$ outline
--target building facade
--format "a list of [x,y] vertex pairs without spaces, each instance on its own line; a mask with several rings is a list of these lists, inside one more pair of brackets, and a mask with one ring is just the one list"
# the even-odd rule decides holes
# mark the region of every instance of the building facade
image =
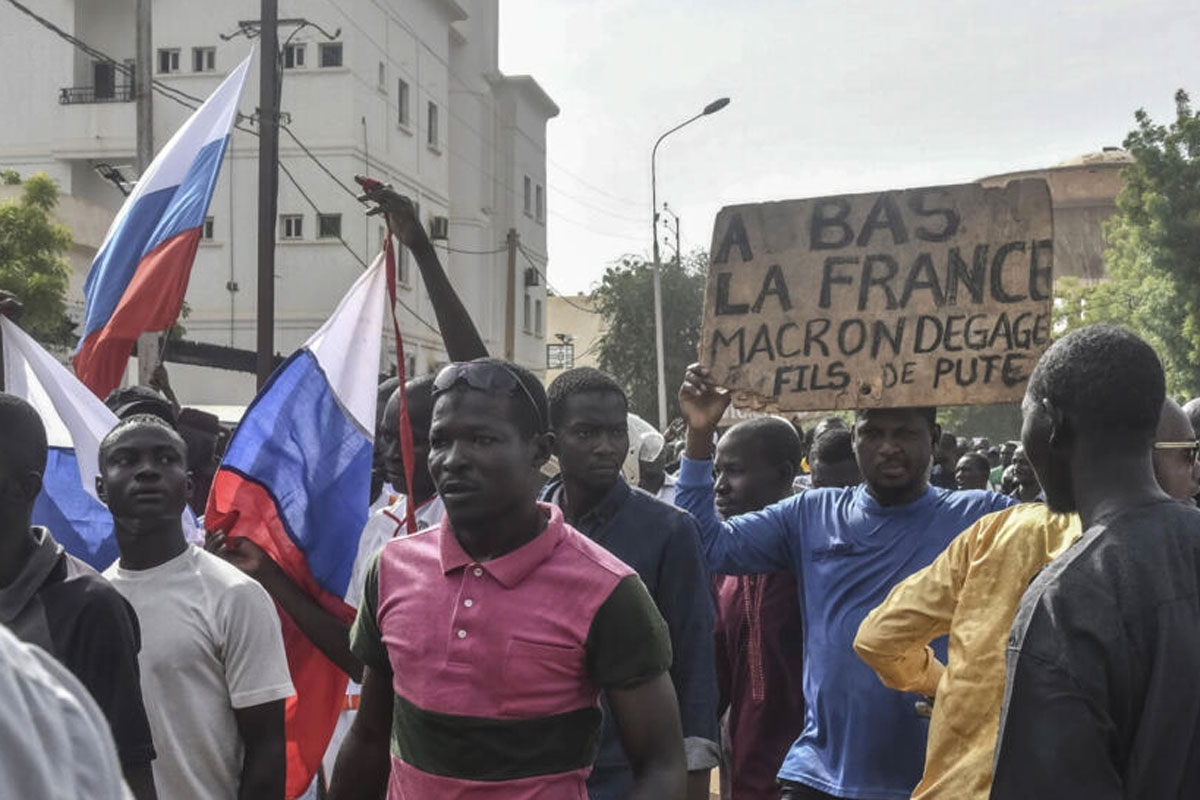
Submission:
[[1005,186],[1009,181],[1026,178],[1043,178],[1050,188],[1054,227],[1054,278],[1073,277],[1091,284],[1105,278],[1104,259],[1105,240],[1103,230],[1104,223],[1117,211],[1116,198],[1123,185],[1122,170],[1133,161],[1128,153],[1116,147],[1105,147],[1100,151],[1073,158],[1048,168],[991,176],[980,179],[982,185],[992,187]]
[[[355,200],[354,174],[370,174],[414,200],[450,277],[493,354],[508,355],[533,368],[544,369],[546,237],[546,123],[559,109],[531,77],[502,75],[498,68],[498,0],[282,0],[279,11],[282,66],[280,159],[275,282],[275,348],[286,356],[320,325],[383,243],[384,225]],[[83,279],[108,222],[125,199],[117,183],[135,180],[136,108],[127,75],[10,7],[0,7],[0,103],[23,112],[0,125],[0,166],[29,175],[43,170],[57,181],[65,197],[58,216],[75,231],[71,301],[81,311]],[[256,339],[258,140],[257,63],[240,102],[244,117],[233,132],[187,292],[186,339],[253,351]],[[155,146],[161,147],[190,113],[191,98],[205,98],[251,50],[257,5],[221,0],[199,4],[173,0],[154,0],[152,27],[155,78],[166,90],[153,96]],[[136,0],[45,0],[35,11],[94,50],[122,63],[134,63]],[[448,361],[416,265],[403,251],[398,268],[401,325],[410,374],[424,374]],[[253,374],[180,365],[170,367],[175,390],[185,404],[244,404],[254,396]],[[394,345],[388,332],[382,373],[394,366]]]

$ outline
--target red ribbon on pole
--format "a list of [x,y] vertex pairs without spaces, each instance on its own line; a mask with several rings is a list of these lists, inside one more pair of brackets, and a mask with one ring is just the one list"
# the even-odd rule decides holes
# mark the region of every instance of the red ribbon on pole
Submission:
[[402,456],[406,479],[405,526],[408,534],[416,533],[417,528],[415,513],[415,500],[412,495],[412,488],[414,484],[414,456],[412,432],[405,384],[407,379],[404,346],[396,312],[397,298],[395,252],[390,218],[385,215],[387,221],[386,238],[384,246],[386,272],[386,282],[389,298],[389,305],[396,344],[397,368],[400,395],[399,428]]

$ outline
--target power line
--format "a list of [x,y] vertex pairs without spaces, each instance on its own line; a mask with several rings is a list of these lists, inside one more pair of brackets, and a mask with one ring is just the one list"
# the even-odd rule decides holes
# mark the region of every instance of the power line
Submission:
[[585,307],[574,302],[565,294],[557,290],[551,285],[545,272],[535,263],[533,259],[523,246],[518,241],[517,248],[537,274],[540,275],[545,282],[547,288],[554,292],[555,296],[559,297],[570,306],[582,312],[594,314],[601,314],[597,310]]
[[357,201],[359,200],[359,193],[353,190],[325,165],[319,159],[307,146],[305,146],[288,126],[280,123],[279,128],[284,131],[301,150],[327,175],[344,191]]
[[[409,71],[392,57],[387,48],[382,45],[345,10],[337,0],[325,0],[342,15],[351,26],[357,29],[398,73],[408,75]],[[639,206],[640,203],[623,198],[596,187],[547,157],[547,161],[580,183],[624,206]],[[558,187],[557,192],[574,201],[596,211],[630,223],[644,224],[645,220],[603,209]],[[405,20],[392,14],[390,9],[378,3],[373,3],[383,12],[416,39],[421,40],[418,32]],[[447,104],[447,111],[462,127],[471,132],[481,141],[487,141],[486,137],[467,120],[458,114]],[[503,185],[497,178],[482,167],[469,161],[459,152],[457,156],[493,180],[494,184]],[[449,63],[445,62],[447,74],[463,86],[470,86],[469,82],[451,68]],[[379,87],[372,84],[352,70],[352,76],[367,88],[376,91]],[[399,103],[391,104],[391,93],[387,92],[385,103],[387,109],[399,112]],[[511,187],[507,190],[515,197],[519,197],[517,190]],[[563,218],[579,227],[587,227],[568,218]]]
[[[38,15],[16,0],[7,0],[10,4],[69,43],[96,59],[113,64],[127,74],[127,68],[108,55],[66,32],[47,19]],[[193,111],[203,103],[202,99],[155,80],[152,88],[162,95]],[[322,213],[316,204],[299,183],[283,161],[277,161],[277,165],[300,194],[318,215]],[[306,154],[357,200],[358,195],[352,192],[312,154],[286,126],[280,125]],[[404,301],[397,297],[397,302],[417,320],[440,336],[440,330],[422,317]],[[342,245],[365,270],[369,266],[345,240],[339,233],[337,238]],[[236,124],[236,128],[257,137],[259,132]]]

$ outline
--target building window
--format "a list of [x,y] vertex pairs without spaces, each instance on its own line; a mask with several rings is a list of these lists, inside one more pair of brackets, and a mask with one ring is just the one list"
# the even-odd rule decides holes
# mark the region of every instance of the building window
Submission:
[[545,209],[544,202],[544,187],[540,184],[536,186],[535,209],[535,215],[538,222],[543,222]]
[[113,99],[116,94],[116,66],[110,62],[94,61],[93,66],[93,80],[94,96],[96,100]]
[[215,71],[215,47],[198,47],[193,49],[193,72],[210,72]]
[[325,239],[333,238],[337,239],[341,237],[341,226],[342,218],[341,214],[319,214],[317,219],[318,229],[317,234],[318,238]]
[[427,142],[429,146],[436,148],[439,142],[438,121],[438,105],[431,101],[428,104],[428,113]]
[[163,74],[174,73],[179,72],[180,49],[158,49],[158,73]]
[[410,123],[409,100],[409,84],[405,81],[401,79],[398,83],[397,104],[398,102],[398,120],[399,124],[407,127]]
[[534,301],[535,308],[534,313],[534,332],[539,337],[543,335],[543,305],[542,300],[538,299]]
[[378,64],[378,78],[377,83],[380,90],[386,92],[386,67],[384,62],[380,61]]
[[530,176],[525,176],[523,186],[524,190],[523,197],[523,201],[524,213],[529,216],[532,212],[532,182]]
[[202,239],[211,241],[214,237],[214,218],[211,216],[207,216],[204,221],[202,231]]
[[338,42],[331,43],[321,43],[319,46],[319,66],[323,68],[335,68],[343,66],[343,54],[342,43]]
[[306,45],[302,43],[297,44],[288,44],[283,49],[283,67],[286,69],[301,68],[305,66],[305,53]]
[[405,375],[406,379],[410,379],[416,376],[417,359],[415,353],[405,353]]
[[297,240],[303,237],[303,215],[280,215],[281,227],[281,238],[287,240]]
[[524,294],[523,315],[523,328],[526,333],[532,332],[532,299],[529,294]]

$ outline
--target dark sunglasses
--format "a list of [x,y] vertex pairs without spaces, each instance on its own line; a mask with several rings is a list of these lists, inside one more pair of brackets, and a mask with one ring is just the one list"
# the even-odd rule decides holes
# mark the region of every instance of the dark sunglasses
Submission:
[[1183,441],[1179,442],[1156,442],[1153,446],[1155,450],[1183,450],[1188,461],[1195,462],[1200,455],[1200,442],[1190,441]]
[[434,381],[432,392],[433,397],[450,390],[460,383],[464,383],[470,388],[489,393],[519,394],[524,396],[534,414],[541,432],[546,430],[546,421],[537,403],[528,389],[515,373],[504,364],[492,362],[460,362],[448,365],[439,372]]

